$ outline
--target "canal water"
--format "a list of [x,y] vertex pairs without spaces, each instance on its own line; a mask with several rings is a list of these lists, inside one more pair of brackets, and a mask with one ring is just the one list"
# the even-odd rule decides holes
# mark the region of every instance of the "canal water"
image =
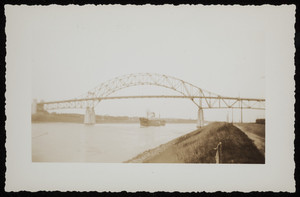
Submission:
[[154,148],[171,140],[195,130],[197,125],[193,124],[167,124],[162,127],[142,127],[138,124],[97,124],[92,126],[74,123],[32,123],[32,162],[92,162],[119,163],[130,159],[146,150]]

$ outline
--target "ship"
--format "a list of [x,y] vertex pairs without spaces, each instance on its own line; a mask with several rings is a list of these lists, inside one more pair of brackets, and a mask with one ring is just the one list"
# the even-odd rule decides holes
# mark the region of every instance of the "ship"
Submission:
[[147,112],[147,118],[142,117],[138,119],[140,120],[140,126],[146,127],[151,126],[165,126],[165,120],[163,120],[159,118],[155,118],[155,113],[153,112]]

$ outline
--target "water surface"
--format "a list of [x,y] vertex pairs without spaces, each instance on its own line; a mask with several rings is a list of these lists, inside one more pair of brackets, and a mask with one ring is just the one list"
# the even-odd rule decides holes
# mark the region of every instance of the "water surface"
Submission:
[[109,162],[113,163],[118,162],[122,162],[130,159],[146,150],[153,148],[192,131],[196,129],[196,124],[167,124],[162,127],[142,127],[138,124],[98,124],[91,126],[74,123],[32,123],[32,162]]

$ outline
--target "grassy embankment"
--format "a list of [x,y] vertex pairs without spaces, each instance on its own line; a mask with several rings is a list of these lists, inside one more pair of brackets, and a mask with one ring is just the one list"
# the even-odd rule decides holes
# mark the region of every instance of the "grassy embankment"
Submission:
[[222,142],[222,163],[264,163],[265,161],[264,155],[260,152],[251,139],[242,131],[240,129],[229,123],[222,123],[216,122],[178,138],[151,150],[147,151],[126,162],[162,163],[214,163],[216,162],[215,158],[216,152],[215,148],[219,142]]

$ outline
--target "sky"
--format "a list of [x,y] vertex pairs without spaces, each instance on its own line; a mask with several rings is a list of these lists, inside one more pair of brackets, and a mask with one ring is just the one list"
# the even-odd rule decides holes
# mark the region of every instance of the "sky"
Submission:
[[[265,98],[265,78],[266,38],[275,24],[269,22],[273,15],[268,13],[268,7],[216,6],[174,6],[170,5],[160,6],[89,6],[48,6],[17,8],[10,12],[11,16],[6,29],[15,29],[8,39],[13,39],[16,44],[16,54],[26,58],[25,65],[32,69],[32,99],[51,101],[74,98],[87,92],[103,82],[125,74],[146,72],[164,74],[176,77],[209,91],[225,96],[238,97]],[[197,118],[197,106],[187,99],[129,99],[127,100],[108,100],[100,102],[95,109],[97,115],[109,115],[145,116],[147,110],[154,111],[163,117],[184,118]],[[160,87],[144,86],[139,86],[122,90],[113,95],[142,95],[175,94],[170,90]],[[227,113],[231,116],[231,110],[219,110],[213,109],[204,111],[205,120],[226,120]],[[250,121],[264,117],[264,111],[244,110],[244,121]],[[233,120],[240,120],[240,110],[235,110]],[[84,110],[66,110],[69,112],[84,113]]]

